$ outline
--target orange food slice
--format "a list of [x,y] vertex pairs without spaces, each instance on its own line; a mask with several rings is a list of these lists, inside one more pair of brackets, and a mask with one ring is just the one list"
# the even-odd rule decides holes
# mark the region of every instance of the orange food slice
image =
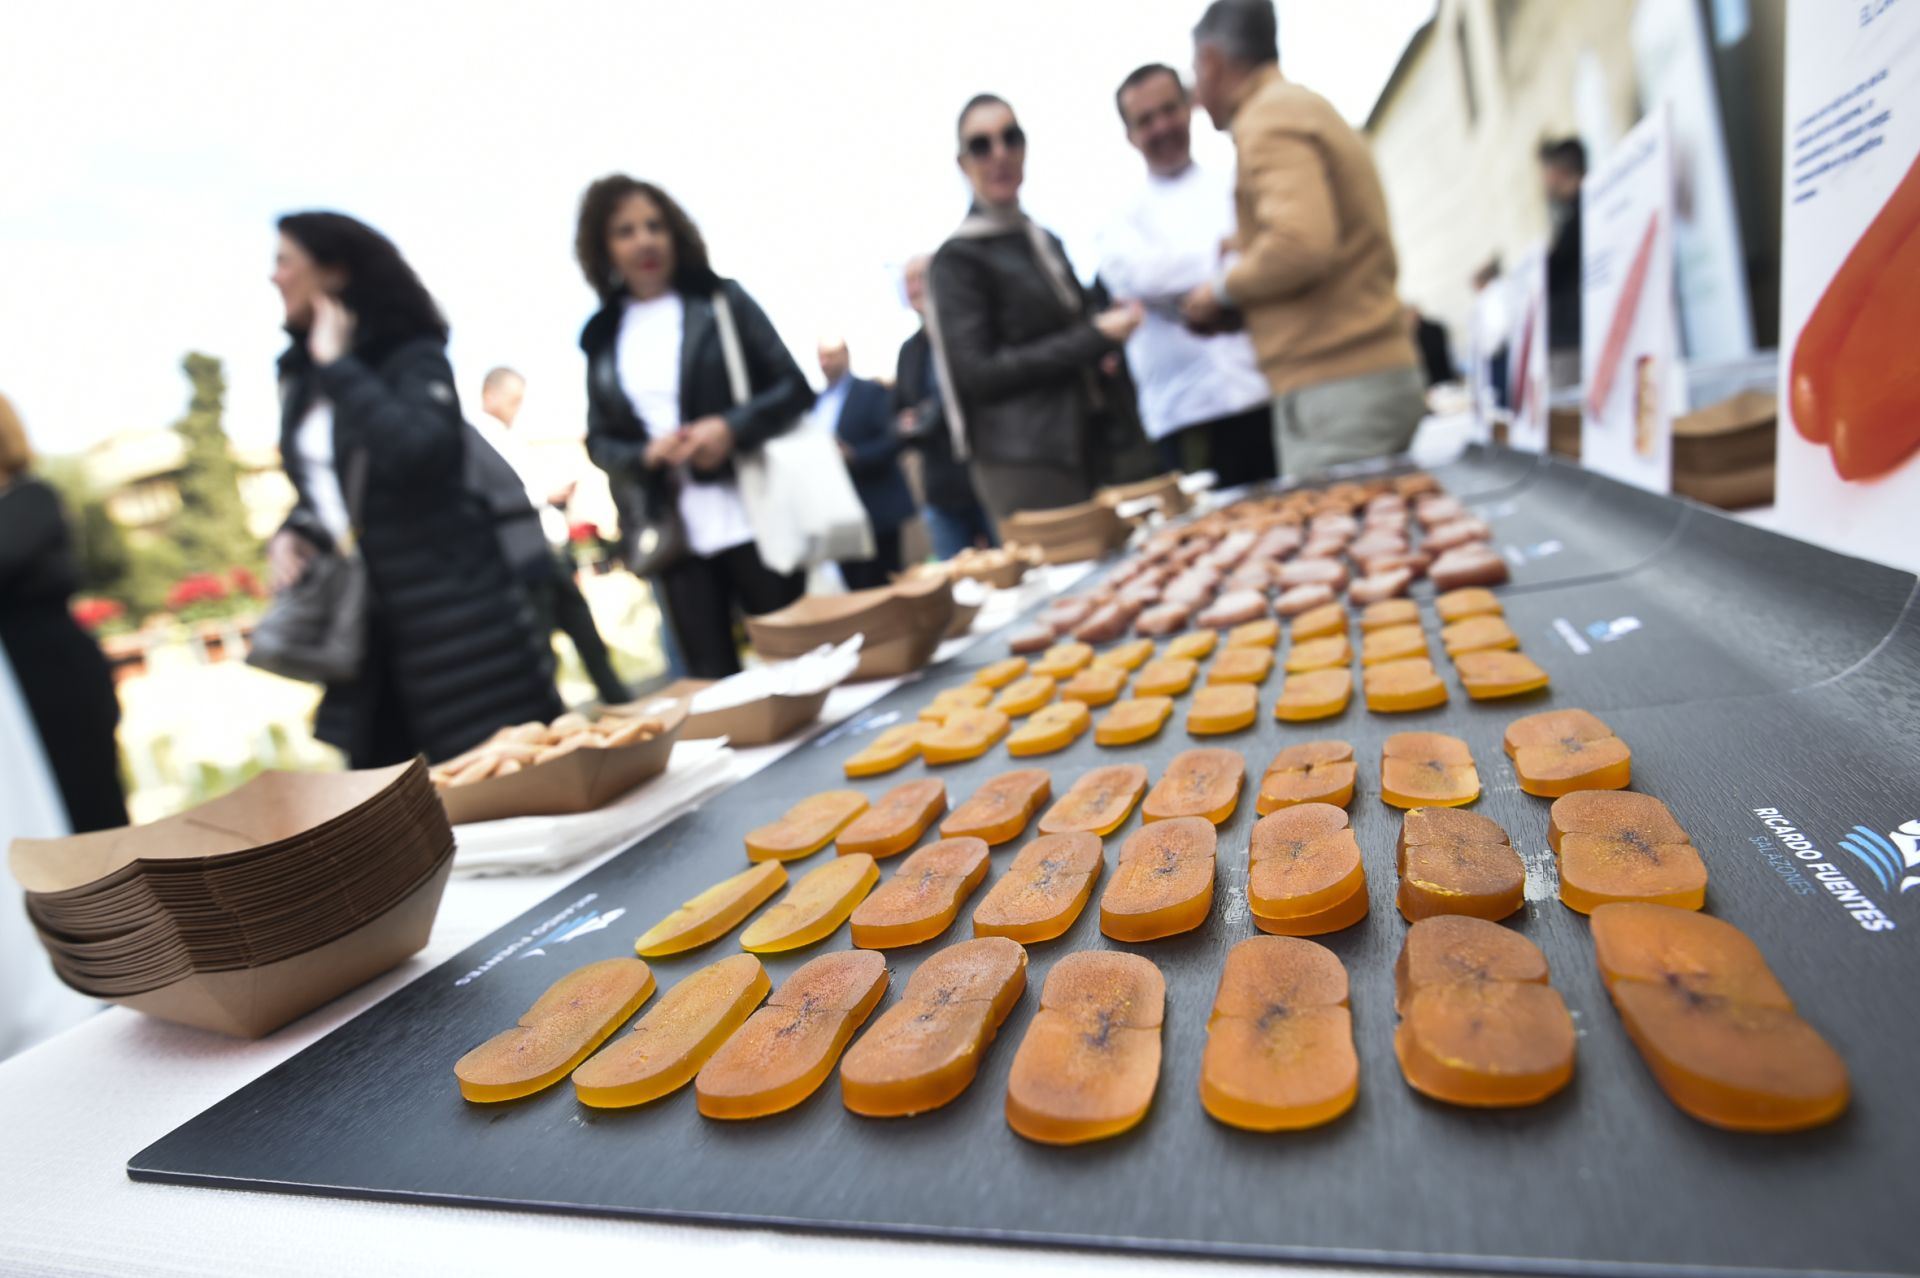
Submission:
[[647,964],[636,958],[615,958],[588,964],[561,977],[538,998],[513,1028],[503,1031],[462,1056],[453,1068],[463,1097],[471,1102],[494,1103],[529,1096],[565,1078],[646,1001],[655,989],[655,980]]
[[1295,642],[1288,653],[1284,668],[1291,675],[1332,668],[1346,669],[1352,659],[1352,648],[1348,637],[1343,633],[1331,636]]
[[1431,708],[1446,704],[1448,697],[1446,686],[1435,672],[1430,659],[1422,657],[1384,663],[1366,668],[1364,672],[1364,693],[1369,711],[1380,713],[1399,713]]
[[1001,937],[984,937],[957,943],[926,957],[909,978],[900,1001],[883,1013],[846,1053],[840,1067],[843,1102],[850,1111],[873,1117],[907,1116],[942,1107],[958,1097],[974,1081],[986,1049],[1026,988],[1027,952],[1017,943]]
[[1028,675],[1011,682],[1000,690],[989,704],[990,708],[1012,716],[1027,715],[1035,712],[1054,699],[1057,683],[1053,677],[1045,675]]
[[934,724],[944,723],[951,714],[960,709],[977,709],[988,705],[995,695],[990,687],[977,684],[969,684],[946,689],[936,694],[932,701],[920,710],[918,716],[923,721]]
[[1292,722],[1302,722],[1337,716],[1345,711],[1351,699],[1353,680],[1351,670],[1344,668],[1333,668],[1288,675],[1274,709],[1276,719]]
[[948,805],[945,782],[937,778],[921,778],[896,786],[841,831],[836,838],[837,851],[842,855],[863,853],[878,859],[893,855],[912,846],[929,827],[946,812]]
[[750,831],[744,838],[749,860],[793,860],[808,856],[822,848],[869,806],[867,798],[856,790],[834,790],[813,795],[797,803],[776,821]]
[[1296,744],[1282,749],[1274,758],[1263,776],[1256,801],[1256,811],[1264,816],[1284,808],[1305,803],[1322,803],[1344,808],[1351,800],[1354,792],[1357,770],[1351,744],[1338,740],[1320,740]]
[[1010,1128],[1027,1139],[1046,1144],[1075,1144],[1114,1136],[1137,1125],[1150,1107],[1159,1076],[1166,985],[1158,969],[1146,958],[1123,952],[1091,951],[1067,955],[1054,965],[1042,986],[1040,1005],[1015,1055],[1009,1077],[1005,1112]]
[[1455,668],[1464,689],[1473,700],[1495,699],[1526,694],[1547,687],[1549,675],[1530,658],[1518,652],[1491,650],[1460,653],[1455,659]]
[[634,946],[639,957],[658,957],[684,952],[712,942],[728,932],[787,883],[788,876],[782,862],[766,860],[709,888],[687,901],[640,936]]
[[1117,702],[1104,714],[1095,730],[1095,743],[1104,746],[1132,744],[1149,739],[1158,733],[1171,716],[1174,704],[1168,696],[1136,696]]
[[1364,633],[1362,644],[1362,667],[1373,667],[1383,663],[1429,657],[1425,632],[1417,624],[1385,627]]
[[1167,658],[1183,658],[1196,661],[1203,660],[1213,652],[1218,638],[1217,632],[1210,629],[1182,633],[1169,641],[1163,653]]
[[1203,1108],[1219,1122],[1252,1131],[1298,1130],[1323,1125],[1349,1110],[1358,1094],[1358,1061],[1354,1046],[1346,970],[1332,951],[1311,941],[1265,935],[1240,941],[1228,952],[1211,1013],[1199,1087]]
[[1104,860],[1100,837],[1088,831],[1039,837],[1024,847],[974,910],[973,926],[976,936],[1002,936],[1026,944],[1054,939],[1069,929],[1085,908]]
[[1126,685],[1129,672],[1123,668],[1092,666],[1072,676],[1060,689],[1061,699],[1080,701],[1091,706],[1105,705],[1115,700]]
[[1403,916],[1411,922],[1442,915],[1465,915],[1495,922],[1517,912],[1524,903],[1526,868],[1502,827],[1486,817],[1446,807],[1415,807],[1405,814],[1396,852],[1400,881],[1396,904]]
[[1520,933],[1484,919],[1458,915],[1441,915],[1415,921],[1409,929],[1395,968],[1395,1008],[1401,1012],[1417,990],[1430,986],[1469,982],[1525,982],[1546,984],[1550,978],[1546,959],[1537,946]]
[[1227,648],[1252,647],[1274,648],[1278,643],[1280,636],[1280,625],[1277,619],[1270,617],[1245,623],[1230,629],[1226,642]]
[[1349,625],[1349,617],[1345,605],[1337,601],[1316,606],[1297,614],[1290,623],[1289,634],[1295,644],[1313,639],[1347,635]]
[[1142,942],[1191,931],[1204,923],[1212,908],[1217,837],[1214,824],[1203,817],[1176,817],[1146,825],[1129,836],[1122,846],[1116,869],[1101,897],[1101,931],[1115,940]]
[[1185,750],[1171,760],[1161,778],[1146,795],[1142,805],[1143,821],[1151,822],[1180,817],[1203,817],[1217,826],[1227,820],[1236,807],[1245,772],[1245,761],[1238,751],[1214,748]]
[[1703,907],[1708,878],[1706,867],[1688,835],[1658,798],[1630,791],[1578,791],[1556,799],[1550,810],[1549,843],[1559,856],[1560,900],[1570,908],[1585,914],[1610,902],[1636,901],[1696,910]]
[[1257,690],[1251,683],[1229,683],[1201,688],[1194,695],[1187,720],[1187,730],[1192,736],[1219,735],[1238,731],[1252,725],[1257,715]]
[[1152,657],[1156,646],[1151,639],[1142,638],[1121,642],[1095,657],[1092,663],[1093,667],[1107,667],[1131,671],[1138,668]]
[[1434,601],[1436,613],[1443,623],[1453,623],[1473,616],[1486,615],[1503,616],[1503,607],[1493,592],[1483,587],[1467,587],[1438,594]]
[[1465,619],[1444,626],[1441,631],[1441,641],[1446,652],[1451,658],[1465,652],[1499,650],[1518,650],[1519,639],[1501,616],[1482,615]]
[[1037,828],[1041,834],[1057,834],[1084,831],[1103,836],[1122,825],[1146,789],[1147,770],[1139,764],[1117,764],[1094,768],[1082,774],[1040,819]]
[[1581,708],[1538,713],[1510,722],[1504,737],[1505,750],[1513,758],[1515,773],[1524,792],[1553,799],[1578,790],[1625,789],[1631,782],[1631,754],[1627,746],[1603,721]]
[[1091,724],[1091,714],[1084,702],[1073,701],[1053,703],[1042,707],[1008,737],[1008,750],[1011,755],[1022,757],[1051,753],[1064,748],[1086,731]]
[[1419,607],[1415,601],[1402,598],[1394,598],[1380,601],[1367,606],[1361,614],[1360,625],[1363,632],[1372,632],[1377,630],[1406,625],[1418,625],[1420,621]]
[[971,680],[974,684],[997,690],[1011,683],[1026,673],[1030,662],[1025,657],[1012,656],[988,664],[976,671]]
[[839,856],[814,869],[794,883],[783,898],[754,921],[741,936],[741,948],[753,953],[774,953],[800,948],[828,937],[844,922],[880,878],[874,858],[863,853]]
[[1272,650],[1258,647],[1248,648],[1227,647],[1210,665],[1207,675],[1207,685],[1238,684],[1256,684],[1265,680],[1273,667],[1274,657]]
[[849,918],[853,945],[872,950],[919,944],[940,935],[951,925],[966,897],[985,879],[989,864],[987,844],[979,838],[964,837],[939,840],[905,858],[894,874],[857,905]]
[[1732,925],[1705,915],[1661,905],[1622,903],[1595,908],[1591,920],[1597,958],[1617,1012],[1658,1084],[1677,1107],[1702,1122],[1736,1131],[1793,1132],[1830,1122],[1848,1107],[1851,1087],[1846,1064],[1816,1029],[1799,1015],[1751,940]]
[[1432,806],[1461,806],[1473,802],[1480,794],[1480,782],[1469,747],[1461,739],[1442,733],[1409,732],[1390,735],[1383,745],[1381,771],[1381,797],[1385,803],[1404,808]]
[[872,950],[848,950],[822,955],[800,966],[707,1062],[695,1077],[696,1104],[702,1116],[719,1119],[746,1119],[781,1112],[800,1104],[824,1082],[850,1040],[885,995],[889,976],[884,957]]
[[1069,677],[1091,663],[1095,651],[1089,644],[1076,641],[1065,641],[1048,648],[1031,667],[1031,673],[1059,678]]
[[1050,775],[1043,769],[1031,768],[999,774],[977,790],[942,822],[941,833],[944,838],[978,837],[991,846],[1007,842],[1022,833],[1033,815],[1052,798]]
[[1338,930],[1356,923],[1368,913],[1366,879],[1361,854],[1343,809],[1326,804],[1308,803],[1282,809],[1256,821],[1250,836],[1247,894],[1250,911],[1261,930],[1285,935],[1310,936]]
[[968,760],[982,755],[1009,730],[1010,719],[1003,711],[984,708],[953,712],[946,721],[923,738],[922,753],[927,764],[936,765]]
[[1540,1103],[1565,1087],[1572,1077],[1576,1039],[1573,1023],[1561,997],[1551,986],[1532,982],[1470,981],[1421,987],[1408,999],[1394,1037],[1395,1052],[1408,1085],[1433,1099],[1459,1106],[1485,1108],[1525,1106]]
[[1197,662],[1188,658],[1162,658],[1144,665],[1135,677],[1134,692],[1136,696],[1174,696],[1186,692],[1191,686],[1197,673]]
[[848,778],[855,778],[883,774],[897,769],[920,755],[923,737],[932,725],[921,721],[895,725],[886,729],[864,748],[846,760],[844,770]]
[[742,1025],[769,992],[771,982],[758,958],[750,954],[737,954],[691,973],[668,990],[624,1037],[612,1041],[573,1072],[572,1079],[579,1102],[594,1108],[623,1108],[647,1103],[689,1084],[709,1058]]

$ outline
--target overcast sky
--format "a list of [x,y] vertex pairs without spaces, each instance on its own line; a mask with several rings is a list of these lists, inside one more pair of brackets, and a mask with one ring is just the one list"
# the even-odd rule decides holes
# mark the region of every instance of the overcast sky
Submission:
[[[584,428],[583,364],[574,341],[594,302],[571,257],[574,214],[584,184],[615,169],[660,182],[693,212],[721,272],[738,278],[765,306],[811,376],[818,336],[844,332],[860,374],[890,374],[896,346],[914,327],[897,288],[900,263],[941,240],[965,211],[965,190],[953,164],[955,111],[974,91],[993,90],[1012,101],[1030,135],[1026,208],[1061,234],[1085,274],[1106,209],[1143,174],[1111,108],[1112,87],[1134,65],[1159,59],[1186,70],[1201,0],[869,0],[576,3],[254,0],[0,5],[0,157],[0,382],[43,452],[74,452],[115,431],[166,425],[185,408],[180,355],[197,348],[227,361],[230,433],[246,443],[270,443],[277,428],[272,362],[284,344],[277,298],[268,283],[277,214],[303,208],[337,208],[375,224],[397,241],[449,315],[461,392],[476,413],[479,377],[496,362],[529,374],[528,422],[544,434]],[[1433,0],[1281,0],[1282,67],[1359,121]],[[1196,149],[1202,163],[1229,164],[1231,150],[1196,111]]]

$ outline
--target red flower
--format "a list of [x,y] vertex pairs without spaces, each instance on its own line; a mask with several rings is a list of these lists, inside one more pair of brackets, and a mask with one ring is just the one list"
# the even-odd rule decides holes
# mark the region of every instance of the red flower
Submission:
[[228,575],[228,579],[234,592],[244,594],[257,599],[265,598],[267,593],[255,574],[243,565],[232,569]]
[[71,610],[77,622],[90,631],[97,629],[100,625],[123,615],[125,611],[124,606],[115,600],[97,597],[77,597],[72,601]]
[[590,542],[597,542],[602,540],[600,532],[596,524],[584,521],[570,525],[569,534],[570,541],[575,543]]
[[169,591],[166,601],[167,609],[176,611],[196,603],[220,601],[228,597],[231,592],[226,582],[213,573],[196,573],[181,579]]

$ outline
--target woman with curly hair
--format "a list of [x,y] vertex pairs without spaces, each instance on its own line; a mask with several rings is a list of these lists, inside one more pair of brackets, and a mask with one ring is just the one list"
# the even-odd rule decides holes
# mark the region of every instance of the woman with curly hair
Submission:
[[328,686],[318,714],[315,736],[343,750],[355,768],[377,767],[423,754],[436,761],[459,753],[506,725],[557,715],[559,705],[527,598],[506,564],[490,516],[465,483],[465,429],[445,350],[448,328],[432,298],[389,239],[342,213],[308,212],[282,217],[273,281],[282,296],[291,345],[280,359],[283,464],[298,493],[297,505],[267,546],[272,587],[283,591],[320,552],[352,540],[364,560],[370,585],[364,657],[357,678]]
[[[575,250],[583,275],[602,303],[579,337],[588,365],[588,452],[609,477],[622,524],[622,547],[629,566],[651,578],[688,675],[720,679],[741,669],[734,634],[735,612],[759,615],[790,604],[804,589],[804,573],[776,574],[761,561],[731,462],[792,427],[814,398],[804,376],[760,307],[738,283],[718,277],[709,264],[706,245],[692,219],[663,189],[617,173],[594,182],[581,198]],[[749,397],[737,403],[731,390],[716,312],[722,298],[734,321],[749,383]]]

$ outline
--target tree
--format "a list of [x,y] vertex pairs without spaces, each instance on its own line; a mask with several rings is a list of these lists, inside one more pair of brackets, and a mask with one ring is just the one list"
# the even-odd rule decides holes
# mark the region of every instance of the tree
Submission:
[[185,356],[181,365],[192,387],[188,413],[173,426],[185,445],[185,462],[177,483],[182,507],[169,523],[169,535],[187,571],[223,572],[234,567],[258,565],[262,547],[248,530],[246,510],[239,489],[239,469],[233,460],[223,422],[225,383],[221,359],[192,351]]

